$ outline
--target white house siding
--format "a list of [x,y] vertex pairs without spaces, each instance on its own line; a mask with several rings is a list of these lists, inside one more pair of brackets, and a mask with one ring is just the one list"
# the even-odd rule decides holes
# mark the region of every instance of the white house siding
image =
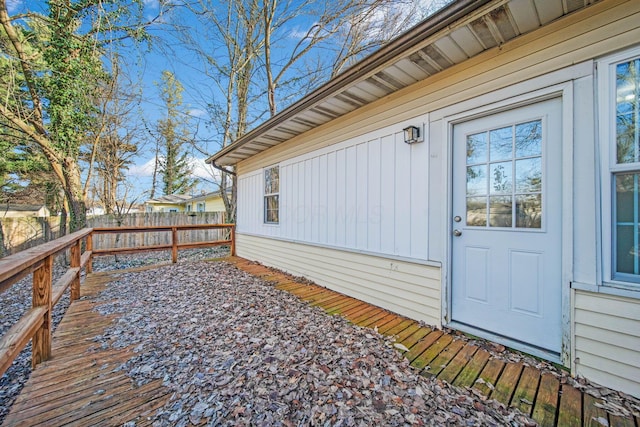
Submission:
[[249,259],[257,259],[266,265],[276,267],[295,275],[302,275],[321,285],[414,319],[424,321],[432,325],[439,325],[440,301],[440,268],[365,254],[259,237],[240,234],[236,236],[238,256]]
[[428,155],[427,144],[421,143],[407,144],[403,142],[402,126],[397,125],[380,131],[280,162],[280,223],[276,226],[263,223],[262,204],[263,172],[241,175],[239,179],[238,232],[272,236],[295,241],[319,244],[340,248],[427,261],[428,223],[427,195],[428,183]]
[[638,300],[605,295],[582,291],[576,291],[575,300],[575,350],[576,372],[590,379],[636,396],[640,396],[640,306]]
[[[335,270],[332,281],[349,283],[353,277],[366,273],[358,269],[334,269],[330,259],[352,260],[346,251],[362,251],[383,258],[402,257],[446,266],[440,273],[430,270],[431,275],[444,279],[440,288],[435,282],[425,286],[439,293],[447,287],[449,200],[446,194],[450,177],[449,148],[445,117],[483,107],[522,94],[565,82],[572,84],[572,98],[563,99],[563,105],[572,107],[573,128],[564,128],[565,166],[574,168],[565,183],[564,196],[574,195],[565,202],[573,216],[563,219],[566,286],[598,288],[598,250],[600,242],[597,228],[599,201],[595,166],[597,149],[607,149],[609,140],[597,145],[594,93],[597,76],[593,60],[640,43],[640,1],[604,0],[487,52],[237,164],[240,179],[238,204],[238,253],[302,275],[320,278],[327,270]],[[621,306],[629,313],[640,313],[640,296],[610,297],[602,293],[575,291],[574,309],[566,307],[571,322],[571,359],[575,360],[574,372],[640,397],[640,349],[638,347],[640,324],[636,316],[621,316]],[[277,226],[262,225],[262,169],[271,165],[281,165],[282,223]],[[396,151],[405,147],[396,141],[393,163],[385,151],[385,139],[397,134],[404,124],[426,121],[429,139],[410,148],[424,151],[407,153]],[[406,204],[407,193],[401,193],[393,202],[405,203],[404,208],[394,210],[394,216],[379,216],[382,227],[371,223],[370,206],[390,203],[398,183],[406,182],[408,172],[410,184],[399,191],[407,190],[410,203],[423,203],[419,208]],[[325,266],[316,274],[306,258],[303,262],[289,260],[305,248],[324,254],[317,263]],[[636,363],[621,361],[606,350],[612,342],[601,332],[609,328],[616,333],[615,344],[627,358],[635,356]],[[435,319],[431,323],[439,326],[447,312],[429,311],[412,317]],[[352,217],[342,228],[338,199],[351,209]],[[380,168],[380,184],[372,173],[379,153],[382,165],[394,165],[393,173],[389,168]],[[317,221],[308,221],[306,211],[314,202],[320,208]],[[382,284],[382,293],[373,298],[387,306],[379,295],[394,293],[391,281]],[[343,285],[353,295],[368,300],[363,286],[356,290]],[[266,240],[255,236],[274,237],[297,242],[285,244],[283,240]],[[404,158],[410,165],[403,169],[397,161]],[[593,304],[594,310],[585,310],[586,300]],[[289,252],[278,252],[280,247],[296,248]],[[330,189],[335,189],[336,203],[330,198]],[[414,163],[414,155],[429,164]],[[394,174],[394,186],[384,177]],[[366,189],[360,192],[361,184],[367,178]],[[302,203],[302,214],[294,210]],[[416,173],[425,174],[423,179],[413,175]],[[407,216],[406,206],[410,206],[411,214]],[[343,188],[338,183],[349,183]]]

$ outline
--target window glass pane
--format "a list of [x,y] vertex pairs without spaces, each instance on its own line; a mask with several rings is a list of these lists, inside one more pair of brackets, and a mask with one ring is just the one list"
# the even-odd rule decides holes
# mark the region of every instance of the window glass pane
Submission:
[[516,137],[515,141],[516,157],[540,156],[542,152],[542,124],[540,120],[530,122],[516,125],[515,132]]
[[466,203],[467,201],[467,217],[466,222],[467,226],[487,226],[487,197],[468,197]]
[[467,136],[467,164],[483,163],[487,161],[487,133],[486,132]]
[[624,174],[615,176],[615,225],[614,229],[615,235],[615,260],[616,272],[634,275],[640,279],[640,194],[639,190],[640,186],[640,173]]
[[640,88],[640,59],[639,59],[616,65],[616,154],[617,163],[632,163],[640,161],[640,122],[639,118]]
[[271,193],[272,182],[271,177],[271,169],[266,169],[265,172],[265,187],[264,191],[266,195],[267,194]]
[[265,194],[279,193],[279,167],[273,167],[265,170]]
[[278,193],[279,191],[279,167],[275,167],[271,169],[272,189],[272,193]]
[[542,209],[541,194],[534,194],[532,195],[522,195],[516,196],[516,227],[521,228],[541,228],[542,214]]
[[515,171],[516,176],[515,183],[517,193],[523,193],[540,192],[542,187],[542,164],[540,157],[518,160],[517,160],[515,165],[516,173]]
[[490,190],[491,194],[498,194],[511,193],[513,187],[512,184],[513,177],[512,176],[512,162],[504,162],[491,164],[491,175]]
[[480,195],[486,194],[487,190],[487,186],[486,165],[481,165],[479,166],[473,166],[467,167],[467,188],[466,192],[467,196]]
[[510,160],[512,157],[513,140],[512,138],[513,126],[502,128],[490,131],[490,157],[491,161],[502,160]]
[[273,196],[265,196],[265,221],[268,223],[279,223],[279,199],[277,194]]
[[489,225],[492,227],[512,227],[512,196],[490,196],[489,217]]

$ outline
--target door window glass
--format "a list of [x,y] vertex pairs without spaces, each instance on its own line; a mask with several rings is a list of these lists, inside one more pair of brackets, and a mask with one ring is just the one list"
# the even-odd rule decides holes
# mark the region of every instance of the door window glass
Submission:
[[481,133],[471,134],[466,137],[467,166],[466,207],[467,226],[511,228],[525,228],[540,229],[542,225],[542,187],[543,183],[542,152],[542,120],[535,120],[489,130]]

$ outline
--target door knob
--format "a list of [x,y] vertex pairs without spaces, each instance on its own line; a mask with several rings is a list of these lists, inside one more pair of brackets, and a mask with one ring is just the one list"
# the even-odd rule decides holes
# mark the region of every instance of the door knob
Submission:
[[462,235],[462,231],[461,231],[458,229],[454,229],[453,231],[453,235],[457,237],[458,237]]

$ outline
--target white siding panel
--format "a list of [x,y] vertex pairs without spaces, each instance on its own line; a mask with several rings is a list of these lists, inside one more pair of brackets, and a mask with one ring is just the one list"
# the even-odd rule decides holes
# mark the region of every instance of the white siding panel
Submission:
[[335,219],[336,225],[336,240],[335,242],[337,246],[345,246],[346,241],[345,238],[347,214],[346,195],[346,153],[344,149],[341,149],[336,151],[336,177],[337,177],[335,190],[336,194],[336,215]]
[[355,248],[362,250],[368,250],[368,189],[369,185],[368,176],[368,164],[369,160],[368,153],[368,149],[369,143],[361,143],[356,146],[356,218],[355,229],[356,235]]
[[266,265],[275,267],[296,275],[303,275],[321,285],[417,320],[421,320],[433,325],[440,325],[440,275],[439,268],[424,265],[334,249],[239,234],[237,234],[237,250],[239,256],[252,260],[259,260]]
[[303,215],[302,219],[304,227],[303,241],[312,242],[312,232],[313,218],[312,214],[313,206],[312,202],[313,190],[313,159],[307,159],[302,167],[304,168],[300,175],[304,177],[304,194],[303,203],[301,207],[303,211]]
[[304,197],[305,183],[304,166],[304,162],[297,162],[295,165],[293,179],[296,183],[297,191],[295,202],[295,210],[296,232],[293,238],[300,236],[304,236],[304,218],[305,214]]
[[356,230],[357,200],[357,187],[358,183],[357,176],[357,150],[355,146],[350,146],[345,149],[346,155],[346,175],[344,185],[346,191],[345,202],[345,247],[354,248],[356,247]]
[[280,226],[282,230],[282,236],[289,239],[293,234],[292,228],[293,226],[293,208],[292,210],[293,203],[292,198],[294,189],[292,169],[293,165],[287,165],[285,166],[281,166],[280,171],[280,185],[281,189],[280,194],[280,204],[282,211],[280,218],[281,223]]
[[640,334],[640,300],[592,293],[584,291],[576,291],[574,306],[575,320],[575,345],[576,373],[587,377],[606,386],[617,389],[640,398]]
[[411,217],[410,227],[411,231],[411,248],[410,252],[412,257],[422,259],[428,259],[428,181],[429,183],[428,174],[428,143],[411,144],[411,185],[410,189]]
[[396,207],[394,194],[395,184],[395,174],[393,168],[389,165],[395,165],[395,141],[393,135],[387,135],[381,138],[381,156],[383,165],[381,169],[381,208],[380,212],[381,222],[380,226],[381,234],[381,253],[391,254],[395,252],[395,231],[394,227],[396,220],[395,215]]
[[336,220],[338,215],[337,204],[337,167],[336,152],[331,152],[327,154],[327,214],[328,212],[327,221],[327,230],[326,243],[329,245],[337,245],[336,236],[337,226],[337,222]]
[[317,209],[318,223],[318,243],[327,244],[327,215],[328,197],[329,197],[327,169],[327,155],[324,154],[319,156],[318,167],[318,205]]
[[368,211],[367,230],[368,243],[367,247],[368,251],[379,253],[381,250],[381,201],[382,197],[381,186],[381,144],[380,139],[375,139],[369,142],[368,157],[368,172],[367,180],[368,184],[367,207]]
[[394,137],[396,149],[395,168],[396,175],[394,192],[395,196],[396,215],[395,220],[395,249],[394,253],[401,256],[410,256],[411,240],[411,212],[410,208],[411,204],[411,146],[403,142],[403,133],[396,133]]
[[311,194],[311,205],[310,220],[312,229],[311,232],[311,241],[317,243],[319,242],[319,235],[320,219],[319,215],[320,197],[320,174],[319,165],[320,161],[319,156],[312,159]]

